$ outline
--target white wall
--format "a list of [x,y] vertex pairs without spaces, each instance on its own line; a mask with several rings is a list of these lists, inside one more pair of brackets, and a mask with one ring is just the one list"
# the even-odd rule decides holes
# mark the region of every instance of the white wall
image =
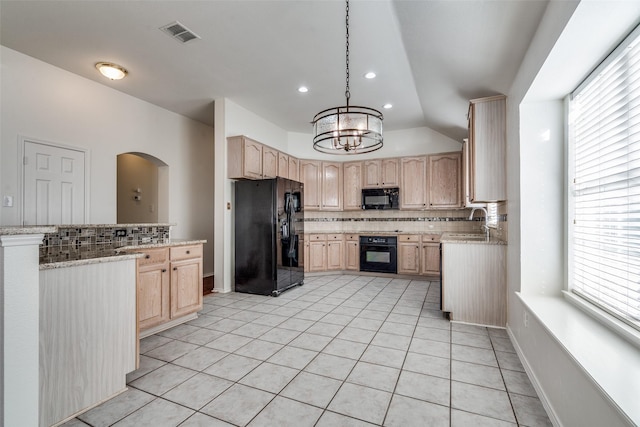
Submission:
[[462,151],[462,141],[456,141],[427,127],[391,131],[385,131],[383,135],[384,143],[382,148],[373,152],[354,156],[334,155],[317,152],[313,148],[313,134],[289,133],[288,153],[302,159],[313,159],[333,161],[347,161],[394,157],[410,156],[455,151]]
[[0,208],[0,225],[18,225],[20,221],[18,207],[22,200],[19,193],[18,138],[24,136],[86,149],[90,151],[90,210],[87,223],[116,223],[116,159],[118,154],[126,152],[147,153],[169,164],[169,222],[178,224],[172,229],[172,238],[208,239],[204,255],[204,273],[213,272],[213,193],[213,128],[168,111],[103,85],[81,77],[4,47],[0,49],[1,64],[1,159],[0,188],[1,194],[14,196],[14,208]]
[[[551,417],[559,425],[628,425],[615,406],[565,348],[521,301],[515,293],[520,292],[524,295],[559,295],[565,284],[566,253],[565,246],[565,127],[563,99],[637,22],[640,16],[638,2],[554,1],[549,5],[508,95],[507,126],[508,154],[507,160],[508,186],[508,326],[525,359],[525,363],[538,386]],[[528,327],[524,325],[524,312],[528,313]],[[548,141],[541,135],[549,129]]]

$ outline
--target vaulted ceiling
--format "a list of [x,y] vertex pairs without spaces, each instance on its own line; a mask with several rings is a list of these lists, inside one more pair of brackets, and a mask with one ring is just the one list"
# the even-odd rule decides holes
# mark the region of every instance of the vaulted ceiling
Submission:
[[[212,100],[225,97],[290,132],[311,133],[310,121],[319,110],[345,104],[345,5],[344,1],[322,0],[85,1],[2,1],[0,5],[0,44],[149,102],[208,124],[213,124]],[[385,130],[427,126],[458,141],[465,137],[468,99],[508,92],[522,59],[547,5],[545,0],[350,0],[350,76],[351,104],[381,109],[384,103],[393,103],[393,109],[383,111]],[[122,81],[108,81],[93,68],[98,61],[116,62],[129,69],[129,76]],[[177,20],[201,38],[184,44],[176,41],[158,29]],[[373,70],[378,77],[368,81],[362,75]],[[303,94],[296,90],[301,85],[307,86],[310,92]]]

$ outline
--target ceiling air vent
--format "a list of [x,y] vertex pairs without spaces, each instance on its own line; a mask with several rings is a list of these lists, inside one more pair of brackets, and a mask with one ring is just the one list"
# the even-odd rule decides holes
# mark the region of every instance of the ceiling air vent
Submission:
[[176,40],[182,43],[185,43],[195,39],[200,39],[200,37],[187,28],[179,22],[176,21],[159,28],[161,30],[169,35]]

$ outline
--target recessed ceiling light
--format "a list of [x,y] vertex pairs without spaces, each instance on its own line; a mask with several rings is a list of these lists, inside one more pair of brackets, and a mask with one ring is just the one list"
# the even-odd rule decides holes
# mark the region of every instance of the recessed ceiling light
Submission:
[[303,86],[302,86],[298,88],[298,92],[303,93],[307,93],[309,89],[307,87]]
[[386,109],[390,109],[394,106],[392,104],[388,103],[387,103],[383,105],[383,108]]
[[119,80],[124,78],[129,72],[123,67],[117,64],[106,62],[99,62],[94,65],[100,72],[104,76],[112,80]]
[[363,76],[367,79],[372,79],[376,77],[376,73],[372,72],[368,72]]

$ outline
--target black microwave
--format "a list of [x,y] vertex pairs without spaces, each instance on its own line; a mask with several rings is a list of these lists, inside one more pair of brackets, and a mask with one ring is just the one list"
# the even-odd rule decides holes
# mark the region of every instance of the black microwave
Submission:
[[374,188],[362,189],[362,209],[368,210],[369,209],[399,209],[399,188],[395,188]]

